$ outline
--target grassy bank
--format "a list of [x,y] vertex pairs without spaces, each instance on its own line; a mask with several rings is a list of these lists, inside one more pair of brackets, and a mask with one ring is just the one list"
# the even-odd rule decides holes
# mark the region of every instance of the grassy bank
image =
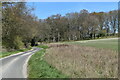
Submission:
[[8,52],[0,52],[0,58],[1,58],[12,55],[12,54],[16,54],[17,53],[26,51],[32,49],[30,48],[26,49],[23,49],[14,51]]
[[33,55],[32,56],[29,61],[28,64],[28,75],[29,73],[28,78],[63,78],[67,76],[64,75],[59,71],[51,65],[47,63],[44,59],[44,57],[46,50],[48,47],[43,45],[37,47],[42,48],[41,50]]

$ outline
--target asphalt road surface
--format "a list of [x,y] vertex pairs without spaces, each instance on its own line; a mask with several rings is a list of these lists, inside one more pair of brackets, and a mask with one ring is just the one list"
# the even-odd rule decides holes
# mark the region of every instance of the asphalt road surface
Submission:
[[21,52],[17,54],[13,55],[0,59],[0,62],[2,62],[2,64],[0,64],[0,72],[2,72],[2,76],[1,74],[2,78],[27,78],[27,63],[31,55],[40,50],[40,48],[32,48],[34,49],[25,52]]

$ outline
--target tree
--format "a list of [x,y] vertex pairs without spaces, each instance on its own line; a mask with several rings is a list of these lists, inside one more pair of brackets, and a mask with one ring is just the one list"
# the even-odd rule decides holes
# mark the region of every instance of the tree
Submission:
[[[31,29],[36,29],[34,28],[33,27],[33,26],[35,22],[34,17],[32,17],[32,15],[30,13],[31,10],[27,8],[26,4],[25,6],[26,3],[22,2],[16,3],[8,2],[10,3],[3,3],[2,9],[3,17],[2,16],[3,23],[2,21],[3,25],[2,27],[3,29],[3,35],[2,33],[3,45],[8,49],[16,49],[16,47],[15,46],[19,44],[15,44],[16,39],[18,40],[17,41],[25,44],[31,41],[29,40],[32,39],[33,36],[36,36],[32,34],[36,33],[31,31],[35,31]],[[28,22],[28,20],[30,21],[32,22]],[[18,41],[19,38],[20,41]]]
[[118,11],[116,10],[113,11],[111,11],[109,12],[110,18],[110,26],[111,24],[113,31],[114,36],[118,28]]

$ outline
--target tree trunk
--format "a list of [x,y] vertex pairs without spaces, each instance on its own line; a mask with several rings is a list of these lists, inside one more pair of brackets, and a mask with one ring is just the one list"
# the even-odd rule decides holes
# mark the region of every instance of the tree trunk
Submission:
[[115,35],[116,29],[114,29],[114,37]]
[[60,40],[60,35],[58,31],[58,43]]
[[92,40],[93,33],[92,34],[91,32],[90,37]]
[[95,38],[95,32],[94,34],[94,40]]

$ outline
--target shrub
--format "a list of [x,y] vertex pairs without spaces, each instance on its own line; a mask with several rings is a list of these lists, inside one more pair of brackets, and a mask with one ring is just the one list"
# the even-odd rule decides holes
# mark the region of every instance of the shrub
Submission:
[[22,42],[22,38],[18,36],[17,35],[14,39],[14,43],[15,49],[22,49],[24,47],[24,43]]
[[104,32],[100,32],[99,35],[99,37],[104,37],[105,35],[105,33]]

